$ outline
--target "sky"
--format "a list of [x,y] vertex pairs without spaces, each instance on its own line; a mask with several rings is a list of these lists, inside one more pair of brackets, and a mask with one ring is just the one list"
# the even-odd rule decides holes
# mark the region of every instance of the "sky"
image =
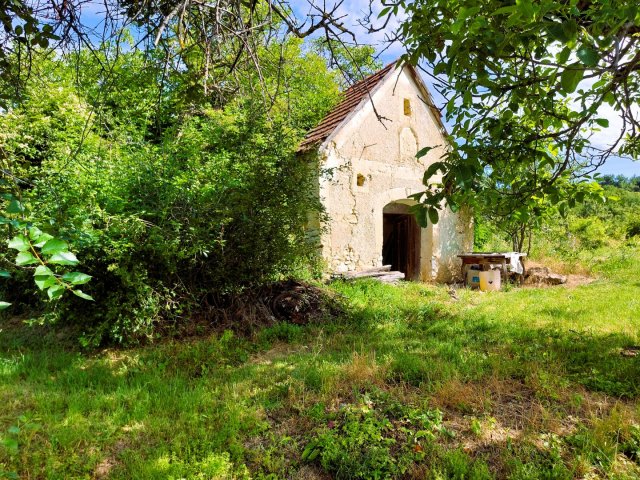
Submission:
[[[386,39],[386,35],[397,27],[402,20],[402,16],[393,19],[387,27],[386,31],[381,31],[370,34],[357,22],[369,13],[369,0],[344,0],[339,8],[338,13],[347,28],[354,32],[359,43],[373,45],[379,53],[379,58],[385,65],[399,58],[404,52],[402,45],[398,43],[389,45]],[[600,112],[600,116],[609,120],[610,127],[594,134],[592,138],[594,145],[601,147],[606,147],[608,138],[615,138],[621,124],[621,120],[613,109],[607,105]],[[640,161],[633,161],[628,159],[612,157],[598,171],[603,174],[622,174],[628,176],[640,175]],[[96,24],[98,18],[102,18],[104,7],[102,2],[94,2],[88,1],[83,6],[82,18],[90,24]],[[309,5],[306,0],[290,0],[296,18],[304,20],[311,11]],[[433,86],[431,79],[421,73],[424,81],[431,91],[437,105],[442,107],[444,100]],[[382,7],[382,1],[374,1],[374,13],[371,18],[375,20]],[[333,5],[330,1],[326,5]]]
[[[398,58],[404,51],[401,45],[396,43],[389,47],[385,39],[385,31],[369,34],[358,24],[358,20],[363,18],[369,10],[369,0],[345,0],[342,4],[339,11],[344,17],[345,26],[355,33],[359,43],[373,45],[380,54],[380,58],[385,65]],[[608,129],[603,129],[592,136],[592,143],[599,147],[606,147],[609,139],[617,137],[622,121],[612,107],[605,105],[600,111],[600,117],[609,119],[610,125]],[[612,157],[598,170],[601,174],[607,174],[631,176],[640,176],[640,161],[634,161],[626,158]],[[309,10],[304,1],[294,1],[294,9],[298,18],[303,18]],[[425,82],[431,91],[436,103],[440,100],[441,107],[444,99],[437,94],[432,81],[425,75],[421,74]],[[383,2],[373,2],[377,5],[377,10],[371,18],[376,18],[381,6],[378,5]],[[389,25],[387,29],[391,30],[399,24],[397,18],[394,23]]]

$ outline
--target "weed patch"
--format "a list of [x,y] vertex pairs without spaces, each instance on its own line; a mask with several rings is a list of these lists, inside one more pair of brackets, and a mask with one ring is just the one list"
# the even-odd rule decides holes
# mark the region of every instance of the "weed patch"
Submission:
[[406,473],[414,463],[424,459],[437,437],[447,432],[442,422],[442,414],[437,410],[421,410],[402,405],[388,396],[376,391],[357,396],[355,403],[341,405],[338,410],[327,415],[326,425],[320,429],[308,444],[302,454],[302,460],[309,462],[316,461],[337,478],[381,478],[394,478]]

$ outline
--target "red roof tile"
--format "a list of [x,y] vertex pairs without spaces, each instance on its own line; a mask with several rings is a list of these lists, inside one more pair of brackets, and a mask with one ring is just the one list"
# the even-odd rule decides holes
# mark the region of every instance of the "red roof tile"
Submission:
[[342,95],[342,99],[338,105],[314,128],[308,133],[299,146],[298,151],[302,152],[311,150],[315,146],[327,139],[340,124],[380,82],[396,66],[397,62],[393,62],[385,67],[351,86]]

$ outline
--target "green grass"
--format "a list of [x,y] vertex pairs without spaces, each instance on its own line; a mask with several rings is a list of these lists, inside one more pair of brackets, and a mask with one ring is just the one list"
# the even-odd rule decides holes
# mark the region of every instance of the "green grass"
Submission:
[[304,327],[283,324],[261,331],[251,341],[226,333],[206,338],[167,342],[146,347],[83,353],[63,342],[53,330],[41,327],[26,328],[13,321],[0,324],[0,478],[425,478],[640,478],[640,357],[621,356],[621,350],[640,343],[640,262],[634,249],[599,256],[591,269],[600,276],[595,282],[574,288],[518,289],[487,293],[458,290],[458,301],[449,295],[448,287],[411,284],[388,286],[369,281],[333,284],[330,288],[343,297],[348,310],[343,317]]

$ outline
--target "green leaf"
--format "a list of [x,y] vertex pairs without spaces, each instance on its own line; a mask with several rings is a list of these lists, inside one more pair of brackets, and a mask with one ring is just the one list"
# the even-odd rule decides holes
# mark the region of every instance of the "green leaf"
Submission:
[[37,259],[29,252],[23,251],[18,254],[15,261],[16,265],[20,266],[24,266],[32,264],[39,263]]
[[547,25],[546,29],[552,39],[563,43],[567,43],[570,39],[567,35],[562,25],[562,24],[556,22],[552,22]]
[[499,8],[492,13],[491,12],[491,16],[494,16],[507,14],[511,14],[516,10],[516,6],[512,5],[511,6],[507,6]]
[[37,285],[40,290],[44,290],[53,286],[57,284],[56,279],[54,276],[35,276],[34,279],[35,284]]
[[47,291],[48,296],[51,301],[59,299],[64,293],[65,289],[65,287],[64,286],[57,284],[58,285],[51,286]]
[[5,278],[9,278],[11,277],[11,273],[10,272],[6,270],[0,269],[0,277]]
[[21,234],[16,236],[7,242],[9,248],[17,250],[21,252],[29,250],[31,246],[29,240],[23,235]]
[[42,233],[35,241],[34,246],[38,248],[42,248],[48,241],[54,238],[52,235],[46,233]]
[[84,300],[94,301],[94,299],[89,295],[85,293],[80,290],[72,290],[72,293],[81,298],[86,299]]
[[615,104],[616,98],[614,94],[610,91],[609,91],[604,95],[603,99],[605,102],[611,106],[612,106]]
[[535,14],[535,10],[532,4],[531,0],[516,0],[516,4],[519,12],[526,18],[532,18]]
[[568,67],[562,72],[561,79],[561,85],[563,90],[567,93],[573,93],[582,79],[584,75],[584,70],[574,63]]
[[557,62],[562,65],[566,63],[569,58],[572,51],[573,50],[569,47],[565,47],[557,56]]
[[34,240],[38,238],[42,233],[42,232],[39,228],[35,227],[31,227],[30,229],[29,227],[29,238],[32,240]]
[[68,244],[64,241],[56,238],[52,238],[43,245],[42,249],[42,253],[46,255],[52,255],[68,251]]
[[18,451],[19,445],[17,440],[13,438],[4,438],[3,440],[2,438],[2,443],[9,452],[15,455]]
[[592,67],[597,65],[598,61],[600,60],[600,56],[596,50],[589,46],[583,46],[577,51],[577,55],[584,65]]
[[33,227],[29,229],[29,237],[32,241],[36,247],[41,248],[48,241],[54,238],[53,236],[43,232],[37,227]]
[[54,275],[50,268],[44,265],[39,265],[35,270],[34,275]]
[[474,16],[481,11],[481,7],[477,6],[471,7],[467,7],[463,6],[459,11],[457,18],[457,20],[461,20],[463,21],[470,17]]
[[88,283],[91,280],[92,276],[79,272],[70,272],[63,275],[62,279],[74,285],[79,285]]
[[24,207],[18,200],[14,199],[12,200],[11,200],[6,210],[7,213],[12,214],[18,214],[23,212],[24,211]]
[[434,175],[440,170],[444,170],[445,166],[443,162],[434,162],[433,164],[429,165],[429,166],[425,172],[423,179],[423,183],[426,185],[430,178]]
[[11,306],[11,303],[6,302],[4,301],[0,301],[0,310],[3,310]]
[[60,252],[55,254],[49,259],[49,263],[56,264],[73,266],[79,263],[76,257],[73,253],[67,251],[65,252]]
[[599,118],[594,120],[596,121],[595,122],[602,127],[607,128],[609,127],[609,119]]
[[437,147],[425,147],[421,149],[416,153],[416,158],[420,158],[423,157],[428,154],[428,152]]
[[417,204],[410,207],[410,211],[415,215],[416,221],[421,228],[426,228],[428,224],[427,221],[427,208],[421,204]]
[[34,275],[34,280],[36,284],[40,290],[44,290],[56,284],[57,282],[54,274],[47,266],[41,265],[36,268]]
[[303,452],[301,456],[302,460],[307,461],[312,461],[317,457],[321,450],[318,446],[317,441],[312,441],[308,443]]
[[439,214],[437,209],[435,208],[429,208],[428,211],[429,220],[430,220],[432,224],[437,224],[439,219]]
[[435,75],[439,75],[445,73],[446,73],[447,68],[447,64],[445,62],[441,62],[437,64],[436,64],[434,68],[433,73]]
[[383,8],[380,13],[379,12],[378,18],[380,18],[386,15],[391,11],[391,7],[389,6],[384,8]]

